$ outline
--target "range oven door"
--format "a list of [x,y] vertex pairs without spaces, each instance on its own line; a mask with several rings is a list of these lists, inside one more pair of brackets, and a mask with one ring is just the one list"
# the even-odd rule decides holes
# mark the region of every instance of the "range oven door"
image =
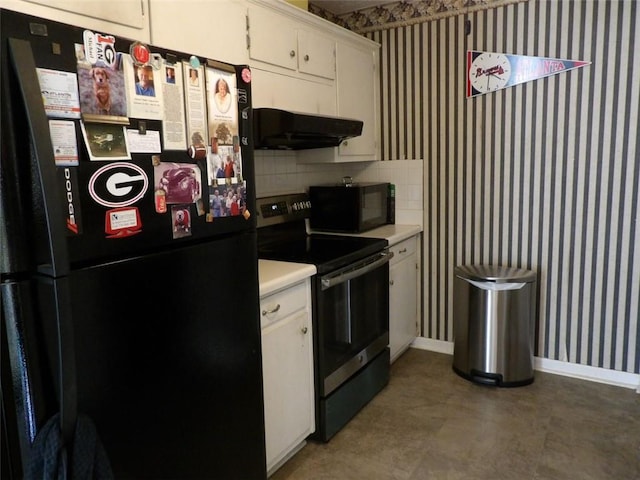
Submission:
[[386,249],[339,270],[315,277],[314,290],[314,322],[316,347],[319,396],[325,397],[335,390],[350,377],[364,367],[388,346],[389,340],[389,267],[388,263],[392,254]]

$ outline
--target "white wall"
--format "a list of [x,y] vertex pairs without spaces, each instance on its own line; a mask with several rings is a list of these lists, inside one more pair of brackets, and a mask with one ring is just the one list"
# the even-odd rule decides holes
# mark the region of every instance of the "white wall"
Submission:
[[343,176],[350,176],[356,181],[377,181],[394,183],[396,187],[396,223],[422,225],[423,219],[423,196],[422,192],[423,164],[422,160],[407,160],[388,162],[363,162],[340,164],[297,164],[295,151],[267,151],[257,150],[255,154],[256,174],[256,189],[258,197],[286,193],[303,192],[310,184],[339,183]]

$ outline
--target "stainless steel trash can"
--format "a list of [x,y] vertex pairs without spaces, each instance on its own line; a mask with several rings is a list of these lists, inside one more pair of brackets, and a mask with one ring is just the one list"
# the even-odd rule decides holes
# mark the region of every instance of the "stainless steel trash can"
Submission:
[[476,383],[506,387],[526,385],[533,382],[533,355],[535,320],[536,273],[529,270],[487,265],[456,266],[454,270],[454,349],[453,370],[461,376]]

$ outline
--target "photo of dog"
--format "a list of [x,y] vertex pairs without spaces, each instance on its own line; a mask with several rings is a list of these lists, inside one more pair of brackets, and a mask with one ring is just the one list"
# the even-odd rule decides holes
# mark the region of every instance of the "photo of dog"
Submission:
[[192,235],[191,230],[191,224],[190,205],[177,205],[172,207],[171,213],[173,226],[173,237],[174,239],[186,237]]
[[106,68],[98,67],[91,68],[91,76],[93,80],[93,90],[98,113],[103,114],[110,115],[112,103],[111,100],[111,93],[109,81],[109,74]]
[[81,112],[85,115],[120,117],[125,121],[127,116],[126,94],[124,74],[120,61],[112,65],[107,65],[100,61],[94,65],[88,62],[84,52],[84,46],[77,44],[76,48],[77,70]]

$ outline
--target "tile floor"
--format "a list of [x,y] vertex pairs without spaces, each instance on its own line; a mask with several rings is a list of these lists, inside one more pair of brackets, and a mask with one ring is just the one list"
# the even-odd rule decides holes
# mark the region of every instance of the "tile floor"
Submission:
[[272,476],[272,480],[386,480],[451,479],[612,480],[640,479],[640,396],[634,390],[610,386],[536,371],[533,385],[508,389],[474,385],[451,371],[452,356],[410,348],[392,367],[390,384],[327,444],[310,443]]

